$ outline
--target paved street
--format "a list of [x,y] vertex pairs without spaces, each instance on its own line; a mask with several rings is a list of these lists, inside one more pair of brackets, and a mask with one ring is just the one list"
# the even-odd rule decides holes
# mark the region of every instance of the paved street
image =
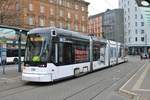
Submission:
[[5,89],[7,90],[0,91],[0,100],[133,100],[133,98],[128,96],[121,93],[119,93],[119,89],[123,86],[128,79],[144,65],[146,61],[140,61],[139,58],[135,57],[129,57],[129,62],[118,65],[114,67],[109,68],[100,70],[95,72],[78,78],[72,79],[68,79],[64,81],[57,82],[53,84],[51,83],[32,83],[20,82],[18,86],[19,87],[14,87],[10,89]]
[[14,64],[15,65],[7,65],[0,66],[0,72],[1,74],[3,70],[3,66],[4,66],[7,71],[12,70],[17,70],[17,68],[18,66]]

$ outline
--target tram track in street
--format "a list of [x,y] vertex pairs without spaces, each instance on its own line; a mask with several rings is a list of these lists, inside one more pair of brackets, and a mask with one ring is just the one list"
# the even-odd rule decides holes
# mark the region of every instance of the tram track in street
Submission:
[[[108,85],[102,89],[100,90],[102,91],[100,91],[93,96],[89,99],[87,100],[94,100],[94,98],[95,98],[104,91],[113,86],[118,82],[121,81],[121,80],[126,78],[127,76],[128,78],[132,76],[134,72],[135,73],[138,69],[137,67],[136,71],[132,71],[129,75],[124,74],[126,75],[124,75],[114,82]],[[99,86],[95,86],[98,85],[100,82],[101,84],[103,80],[106,81],[105,79],[105,78],[98,81],[93,84],[92,84],[89,86],[85,88],[84,88],[77,92],[69,96],[64,98],[63,100],[70,100],[70,98],[71,98],[78,95],[79,94],[80,94],[85,91],[91,88],[96,87],[101,87],[103,84]],[[104,81],[103,83],[105,83]],[[115,70],[115,69],[114,68],[114,70]],[[108,81],[109,81],[109,80],[108,79]]]
[[[25,92],[28,91],[35,89],[40,88],[44,86],[48,86],[46,85],[51,83],[43,83],[45,84],[41,83],[38,84],[34,83],[26,83],[21,85],[18,87],[14,87],[9,89],[3,90],[5,91],[0,91],[0,98],[2,98],[12,95],[19,93]],[[38,86],[41,85],[40,87]],[[34,86],[33,87],[33,85],[34,85]]]
[[[120,81],[126,77],[128,77],[132,76],[135,71],[144,63],[140,63],[136,69],[132,70],[129,69],[131,68],[127,68],[127,69],[123,66],[132,66],[132,62],[130,63],[125,63],[124,65],[118,66],[118,65],[113,67],[94,72],[78,78],[68,79],[59,82],[53,83],[43,83],[26,83],[18,87],[15,87],[2,92],[0,92],[0,96],[1,100],[3,97],[4,99],[5,100],[5,97],[18,96],[18,94],[23,94],[28,92],[29,91],[37,91],[39,90],[48,88],[47,90],[51,91],[55,91],[61,89],[61,91],[58,91],[58,94],[62,94],[63,95],[58,98],[55,100],[72,100],[78,96],[84,95],[83,96],[84,98],[87,94],[85,93],[89,93],[90,96],[89,97],[87,100],[94,100],[102,93],[106,90],[112,87]],[[125,70],[126,71],[122,74],[120,74],[120,73]],[[64,95],[65,94],[61,92],[67,92],[65,96]],[[82,85],[83,82],[87,83],[84,85]],[[69,91],[65,90],[65,88],[69,89]],[[96,92],[92,94],[91,93],[92,91]],[[119,76],[118,78],[118,75],[121,75],[121,77]],[[125,74],[128,72],[128,75]],[[55,97],[55,94],[54,96],[51,97]],[[110,72],[111,70],[111,74]],[[75,87],[72,87],[73,86]],[[70,91],[72,92],[69,92]]]
[[[16,94],[23,92],[29,91],[35,89],[37,89],[43,87],[43,85],[43,83],[38,83],[39,84],[35,83],[27,83],[23,84],[18,87],[19,86],[11,88],[10,88],[3,91],[0,91],[0,98],[4,98],[5,97]],[[93,84],[81,90],[74,94],[77,94],[95,85],[101,82],[103,79],[99,80],[98,82],[96,82]],[[47,85],[48,84],[49,85],[51,83],[45,83],[44,84],[46,87]],[[52,87],[52,84],[56,84],[56,85],[60,83],[58,82],[54,83],[51,84]],[[68,81],[70,80],[66,80],[62,82]],[[69,97],[73,96],[74,95],[70,95]],[[39,87],[39,85],[42,85],[42,86]],[[109,69],[111,68],[106,68]],[[62,83],[61,81],[60,84]],[[104,69],[103,71],[105,71]]]

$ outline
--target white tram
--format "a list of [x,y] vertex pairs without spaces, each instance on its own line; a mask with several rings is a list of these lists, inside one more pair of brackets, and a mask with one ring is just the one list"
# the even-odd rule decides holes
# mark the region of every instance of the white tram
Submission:
[[47,28],[40,28],[32,29],[28,34],[26,48],[24,65],[22,75],[22,80],[26,81],[39,82],[53,82],[53,81],[72,76],[78,76],[85,73],[92,72],[96,70],[114,65],[127,61],[126,56],[125,58],[126,54],[124,47],[125,46],[120,43],[118,43],[113,41],[101,39],[91,36],[87,36],[79,33],[77,32],[68,31],[63,29],[49,27]]

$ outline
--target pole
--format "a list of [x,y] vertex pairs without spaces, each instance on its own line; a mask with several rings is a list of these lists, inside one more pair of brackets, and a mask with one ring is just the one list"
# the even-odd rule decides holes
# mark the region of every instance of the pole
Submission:
[[3,74],[7,74],[5,72],[5,68],[3,59],[2,54],[2,48],[1,50],[1,65],[3,70]]
[[0,52],[1,58],[1,67],[2,65],[3,74],[6,74],[5,67],[6,55],[6,51],[4,47],[4,44],[0,44],[1,48]]
[[5,68],[5,64],[2,64],[5,62],[1,61],[3,70],[3,74],[6,74]]
[[94,71],[93,70],[93,40],[91,35],[90,37],[90,72]]
[[19,34],[18,44],[18,48],[19,52],[18,53],[19,57],[18,64],[18,72],[21,72],[21,34],[22,30],[20,30],[18,36]]

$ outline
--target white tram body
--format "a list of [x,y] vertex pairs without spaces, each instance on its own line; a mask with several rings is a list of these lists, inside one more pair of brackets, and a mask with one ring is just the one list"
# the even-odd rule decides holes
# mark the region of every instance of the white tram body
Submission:
[[25,55],[25,60],[22,75],[22,80],[26,81],[39,82],[53,82],[53,81],[68,77],[74,76],[78,76],[85,73],[92,72],[96,70],[114,65],[127,61],[126,55],[125,54],[124,47],[125,46],[120,43],[108,40],[101,39],[91,36],[87,36],[79,33],[51,27],[52,28],[38,28],[31,30],[28,34],[27,41],[27,45]]

